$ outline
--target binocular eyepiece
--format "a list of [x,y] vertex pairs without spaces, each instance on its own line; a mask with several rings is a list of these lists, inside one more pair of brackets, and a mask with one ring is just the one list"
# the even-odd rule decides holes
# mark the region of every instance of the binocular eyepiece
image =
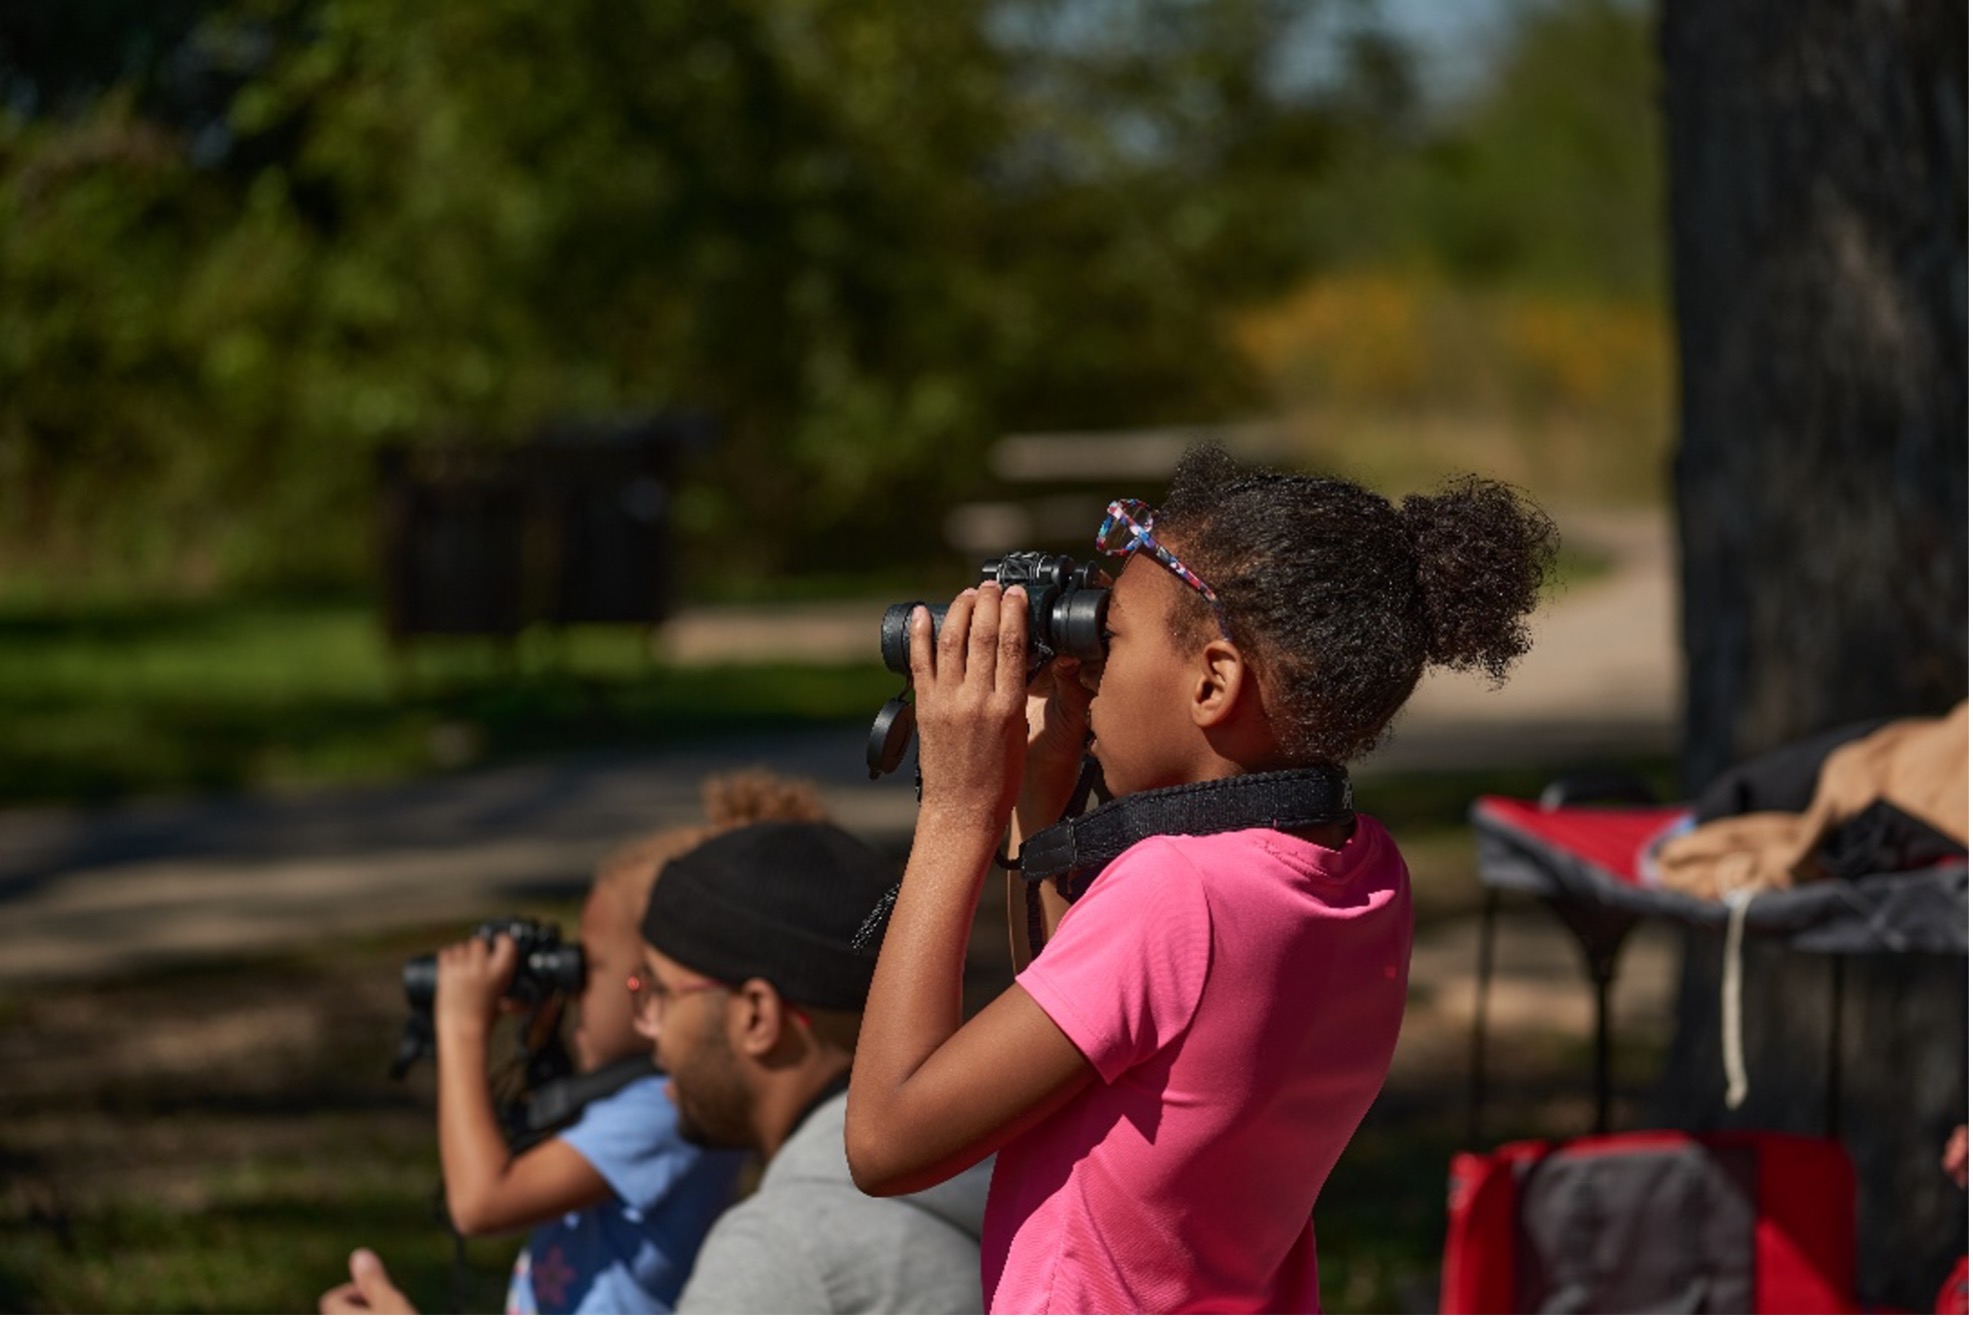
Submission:
[[[1015,551],[984,561],[980,571],[979,584],[996,583],[1004,588],[1020,585],[1027,593],[1029,610],[1027,666],[1030,679],[1060,655],[1094,663],[1106,654],[1104,628],[1110,592],[1097,565],[1036,551]],[[916,726],[910,703],[901,695],[886,702],[873,724],[867,750],[867,763],[873,780],[898,768]],[[887,670],[910,677],[909,622],[912,611],[922,602],[905,602],[888,606],[880,623],[879,650]],[[943,626],[948,607],[929,606],[935,639]]]

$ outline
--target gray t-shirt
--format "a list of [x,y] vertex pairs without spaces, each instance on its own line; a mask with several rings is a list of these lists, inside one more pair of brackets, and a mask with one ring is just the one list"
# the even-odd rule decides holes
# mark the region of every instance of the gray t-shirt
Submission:
[[936,1313],[979,1314],[982,1310],[979,1234],[992,1163],[990,1159],[936,1187],[901,1198],[872,1198],[856,1188],[849,1173],[843,1135],[847,1095],[824,1102],[800,1124],[765,1170],[757,1192],[729,1210],[712,1226],[676,1306],[680,1313],[861,1314]]

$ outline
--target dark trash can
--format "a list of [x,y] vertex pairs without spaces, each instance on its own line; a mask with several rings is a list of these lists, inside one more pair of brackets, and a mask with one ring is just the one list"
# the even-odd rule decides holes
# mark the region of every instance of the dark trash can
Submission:
[[671,491],[680,459],[710,444],[716,429],[702,413],[668,412],[617,420],[557,423],[520,445],[457,444],[392,447],[380,455],[380,546],[386,632],[398,645],[418,635],[510,637],[532,624],[616,623],[654,625],[668,617],[672,603],[670,564]]

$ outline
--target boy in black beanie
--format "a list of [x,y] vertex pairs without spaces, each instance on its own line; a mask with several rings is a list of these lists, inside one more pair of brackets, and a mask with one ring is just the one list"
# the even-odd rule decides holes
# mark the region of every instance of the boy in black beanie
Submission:
[[[991,1168],[987,1162],[913,1196],[876,1200],[856,1189],[842,1140],[848,1073],[876,955],[858,950],[855,936],[892,887],[893,866],[832,824],[781,821],[736,828],[670,860],[659,873],[643,917],[643,971],[630,979],[639,1031],[652,1041],[685,1136],[706,1145],[751,1150],[767,1161],[756,1193],[721,1216],[707,1236],[676,1308],[682,1313],[980,1313],[979,1233]],[[323,1299],[341,1313],[406,1313],[412,1309],[371,1252],[351,1257],[352,1281]]]
[[875,961],[875,942],[856,948],[855,936],[895,882],[895,867],[835,825],[776,821],[735,830],[670,861],[659,875],[644,916],[645,976],[639,978],[637,1023],[668,1075],[683,1135],[704,1145],[754,1150],[767,1161],[758,1191],[714,1224],[679,1302],[679,1311],[779,1313],[977,1313],[981,1308],[978,1237],[989,1169],[984,1165],[908,1199],[876,1200],[858,1191],[850,1177],[842,1136],[849,1068]]

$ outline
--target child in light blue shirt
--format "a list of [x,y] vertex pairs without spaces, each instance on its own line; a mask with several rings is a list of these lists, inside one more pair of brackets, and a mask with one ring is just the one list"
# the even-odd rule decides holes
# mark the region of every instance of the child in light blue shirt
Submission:
[[[488,1043],[518,962],[514,940],[503,932],[492,941],[472,938],[439,951],[433,1011],[438,1071],[438,1133],[448,1212],[458,1232],[469,1237],[531,1232],[509,1280],[509,1313],[671,1313],[710,1225],[733,1200],[744,1156],[740,1152],[704,1149],[683,1139],[663,1075],[644,1074],[586,1105],[571,1125],[519,1153],[510,1150],[488,1089]],[[641,917],[652,885],[664,863],[727,830],[762,820],[820,820],[824,814],[812,786],[762,773],[743,773],[705,783],[707,826],[672,829],[629,845],[603,862],[580,918],[586,984],[573,1004],[575,1026],[568,1043],[584,1075],[650,1055],[650,1044],[636,1031],[630,979],[644,971]],[[363,1313],[372,1310],[355,1278],[322,1296],[324,1313]],[[369,1253],[359,1250],[367,1265],[382,1270]]]
[[534,1228],[514,1267],[507,1304],[509,1314],[574,1313],[654,1314],[671,1312],[709,1225],[731,1202],[739,1157],[734,1152],[707,1152],[682,1140],[676,1130],[676,1110],[665,1094],[665,1078],[653,1075],[633,1080],[613,1094],[589,1103],[574,1124],[556,1136],[583,1157],[611,1187],[610,1198]]

